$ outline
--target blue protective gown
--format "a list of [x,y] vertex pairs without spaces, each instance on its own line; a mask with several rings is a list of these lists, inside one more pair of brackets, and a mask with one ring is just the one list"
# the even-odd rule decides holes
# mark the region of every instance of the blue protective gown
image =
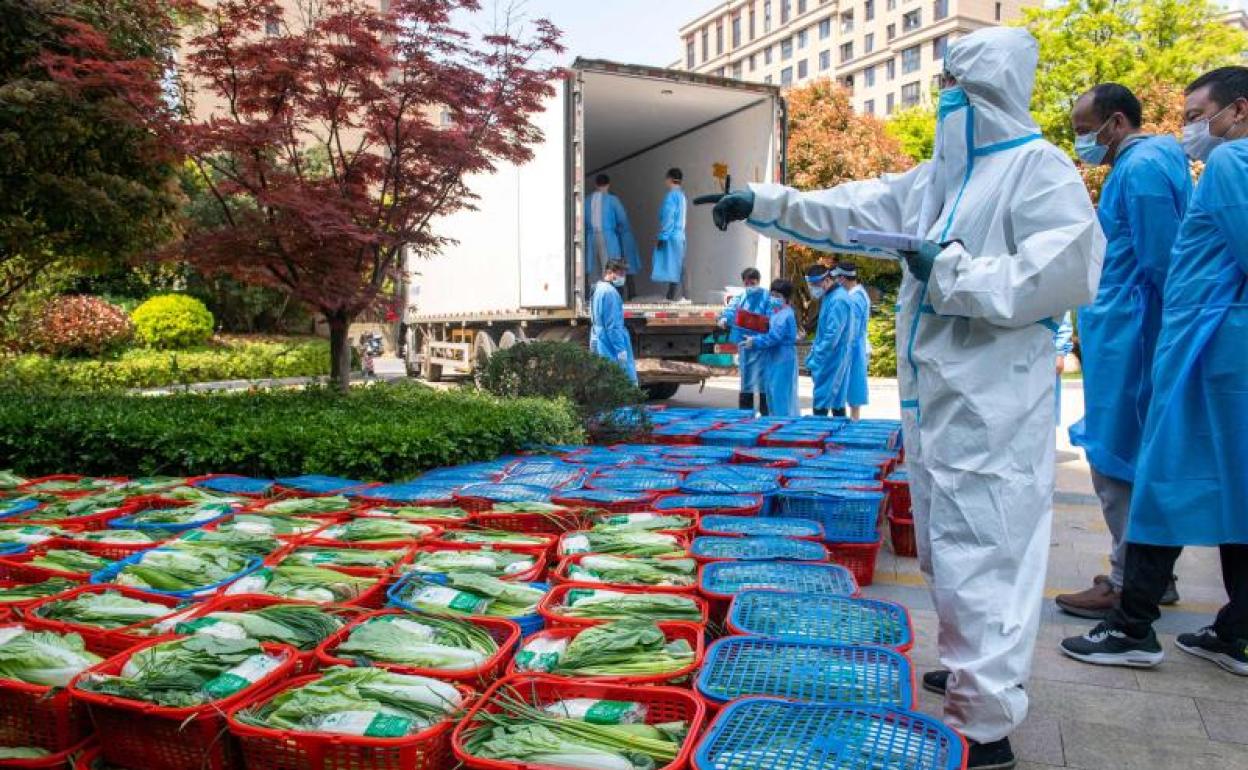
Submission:
[[1153,390],[1151,370],[1162,314],[1162,297],[1172,248],[1191,195],[1192,184],[1188,161],[1178,142],[1168,135],[1138,140],[1124,149],[1107,178],[1100,197],[1098,217],[1107,239],[1101,282],[1094,304],[1078,311],[1086,415],[1069,429],[1071,443],[1084,449],[1090,465],[1103,475],[1130,482],[1135,478],[1137,456]]
[[797,327],[794,313],[791,306],[784,304],[769,318],[769,331],[765,334],[751,336],[751,345],[755,349],[761,351],[760,362],[760,378],[763,392],[767,399],[771,417],[799,416],[800,411],[797,384],[798,372],[796,352]]
[[1127,538],[1129,542],[1172,546],[1248,544],[1248,339],[1248,141],[1236,140],[1215,149],[1209,158],[1175,243],[1165,284],[1162,323],[1153,364],[1153,392],[1138,461]]
[[851,334],[853,326],[853,304],[847,291],[842,286],[837,286],[822,299],[816,336],[806,361],[814,386],[813,406],[817,409],[843,409],[847,402],[851,357]]
[[633,384],[638,383],[630,336],[624,321],[622,298],[616,288],[610,282],[603,280],[596,284],[591,303],[591,317],[590,350],[595,353],[616,363],[628,375]]
[[870,314],[870,299],[865,289],[860,285],[849,292],[852,308],[849,358],[850,362],[847,391],[847,402],[850,407],[866,405],[869,401],[868,371],[869,361],[868,323]]
[[762,393],[759,372],[761,353],[757,350],[740,347],[740,343],[746,338],[748,331],[735,326],[736,311],[742,309],[760,315],[769,315],[775,311],[776,303],[771,298],[768,290],[760,286],[750,287],[732,299],[721,314],[721,318],[729,327],[729,341],[738,345],[738,365],[740,376],[740,393]]
[[[585,209],[585,267],[587,274],[602,274],[607,261],[624,259],[630,275],[639,273],[641,268],[640,258],[626,212],[619,198],[611,193],[596,192],[587,197]],[[593,216],[594,196],[602,196],[601,217],[601,229]],[[605,254],[598,253],[600,239],[605,248]]]
[[[1068,310],[1064,315],[1060,324],[1054,334],[1055,358],[1064,358],[1073,351],[1073,329],[1071,314]],[[1062,390],[1061,375],[1058,374],[1055,389],[1055,412],[1057,425],[1061,425],[1061,400]]]
[[651,280],[655,282],[670,283],[681,282],[684,263],[686,246],[686,215],[687,203],[682,189],[675,188],[668,191],[661,205],[659,229],[656,239],[662,244],[654,250]]

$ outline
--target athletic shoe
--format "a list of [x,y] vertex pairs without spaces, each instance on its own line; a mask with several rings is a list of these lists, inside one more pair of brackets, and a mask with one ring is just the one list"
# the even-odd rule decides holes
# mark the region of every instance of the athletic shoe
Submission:
[[1182,634],[1177,637],[1176,646],[1184,652],[1210,661],[1231,673],[1242,676],[1248,676],[1248,643],[1243,640],[1233,643],[1222,641],[1215,632],[1212,626],[1208,626],[1195,633]]
[[949,670],[937,670],[923,674],[922,679],[922,685],[923,689],[941,696],[946,694],[948,680],[951,673]]
[[1060,650],[1069,657],[1087,663],[1103,665],[1149,668],[1157,666],[1164,658],[1164,654],[1158,642],[1154,631],[1150,628],[1146,637],[1137,639],[1103,622],[1082,636],[1069,637],[1060,643]]
[[969,751],[967,770],[1011,770],[1016,767],[1016,760],[1007,737],[997,741],[986,743],[978,743],[974,741],[968,741]]

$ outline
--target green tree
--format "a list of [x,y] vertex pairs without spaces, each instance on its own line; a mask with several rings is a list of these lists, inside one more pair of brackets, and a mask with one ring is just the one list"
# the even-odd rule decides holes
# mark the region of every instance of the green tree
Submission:
[[936,119],[935,111],[929,106],[920,105],[898,112],[886,121],[885,126],[887,133],[899,142],[904,153],[916,163],[928,160],[932,157],[935,143]]

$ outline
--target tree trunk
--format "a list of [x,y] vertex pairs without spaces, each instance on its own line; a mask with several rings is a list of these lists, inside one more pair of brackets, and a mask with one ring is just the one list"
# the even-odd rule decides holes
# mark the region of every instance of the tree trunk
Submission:
[[330,331],[331,361],[331,379],[341,392],[345,393],[348,389],[350,380],[351,350],[348,337],[349,328],[351,319],[343,314],[335,314],[327,317]]

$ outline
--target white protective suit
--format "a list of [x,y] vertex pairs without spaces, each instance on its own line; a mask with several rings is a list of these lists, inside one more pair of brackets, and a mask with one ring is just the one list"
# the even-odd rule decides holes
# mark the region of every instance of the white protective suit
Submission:
[[1069,158],[1041,137],[1028,112],[1037,61],[1037,42],[1023,29],[995,28],[977,31],[951,45],[944,64],[968,95],[969,105],[941,119],[934,159],[908,172],[806,194],[771,183],[751,186],[756,198],[748,223],[762,234],[833,251],[865,251],[848,244],[847,227],[910,233],[949,245],[937,258],[928,284],[905,272],[896,332],[906,454],[910,474],[920,565],[930,585],[939,620],[939,650],[942,663],[951,670],[944,721],[981,744],[1005,738],[1026,716],[1028,699],[1021,686],[1028,677],[1039,621],[1050,540],[1055,453],[1053,351],[1054,318],[1095,299],[1105,242],[1085,187]]

